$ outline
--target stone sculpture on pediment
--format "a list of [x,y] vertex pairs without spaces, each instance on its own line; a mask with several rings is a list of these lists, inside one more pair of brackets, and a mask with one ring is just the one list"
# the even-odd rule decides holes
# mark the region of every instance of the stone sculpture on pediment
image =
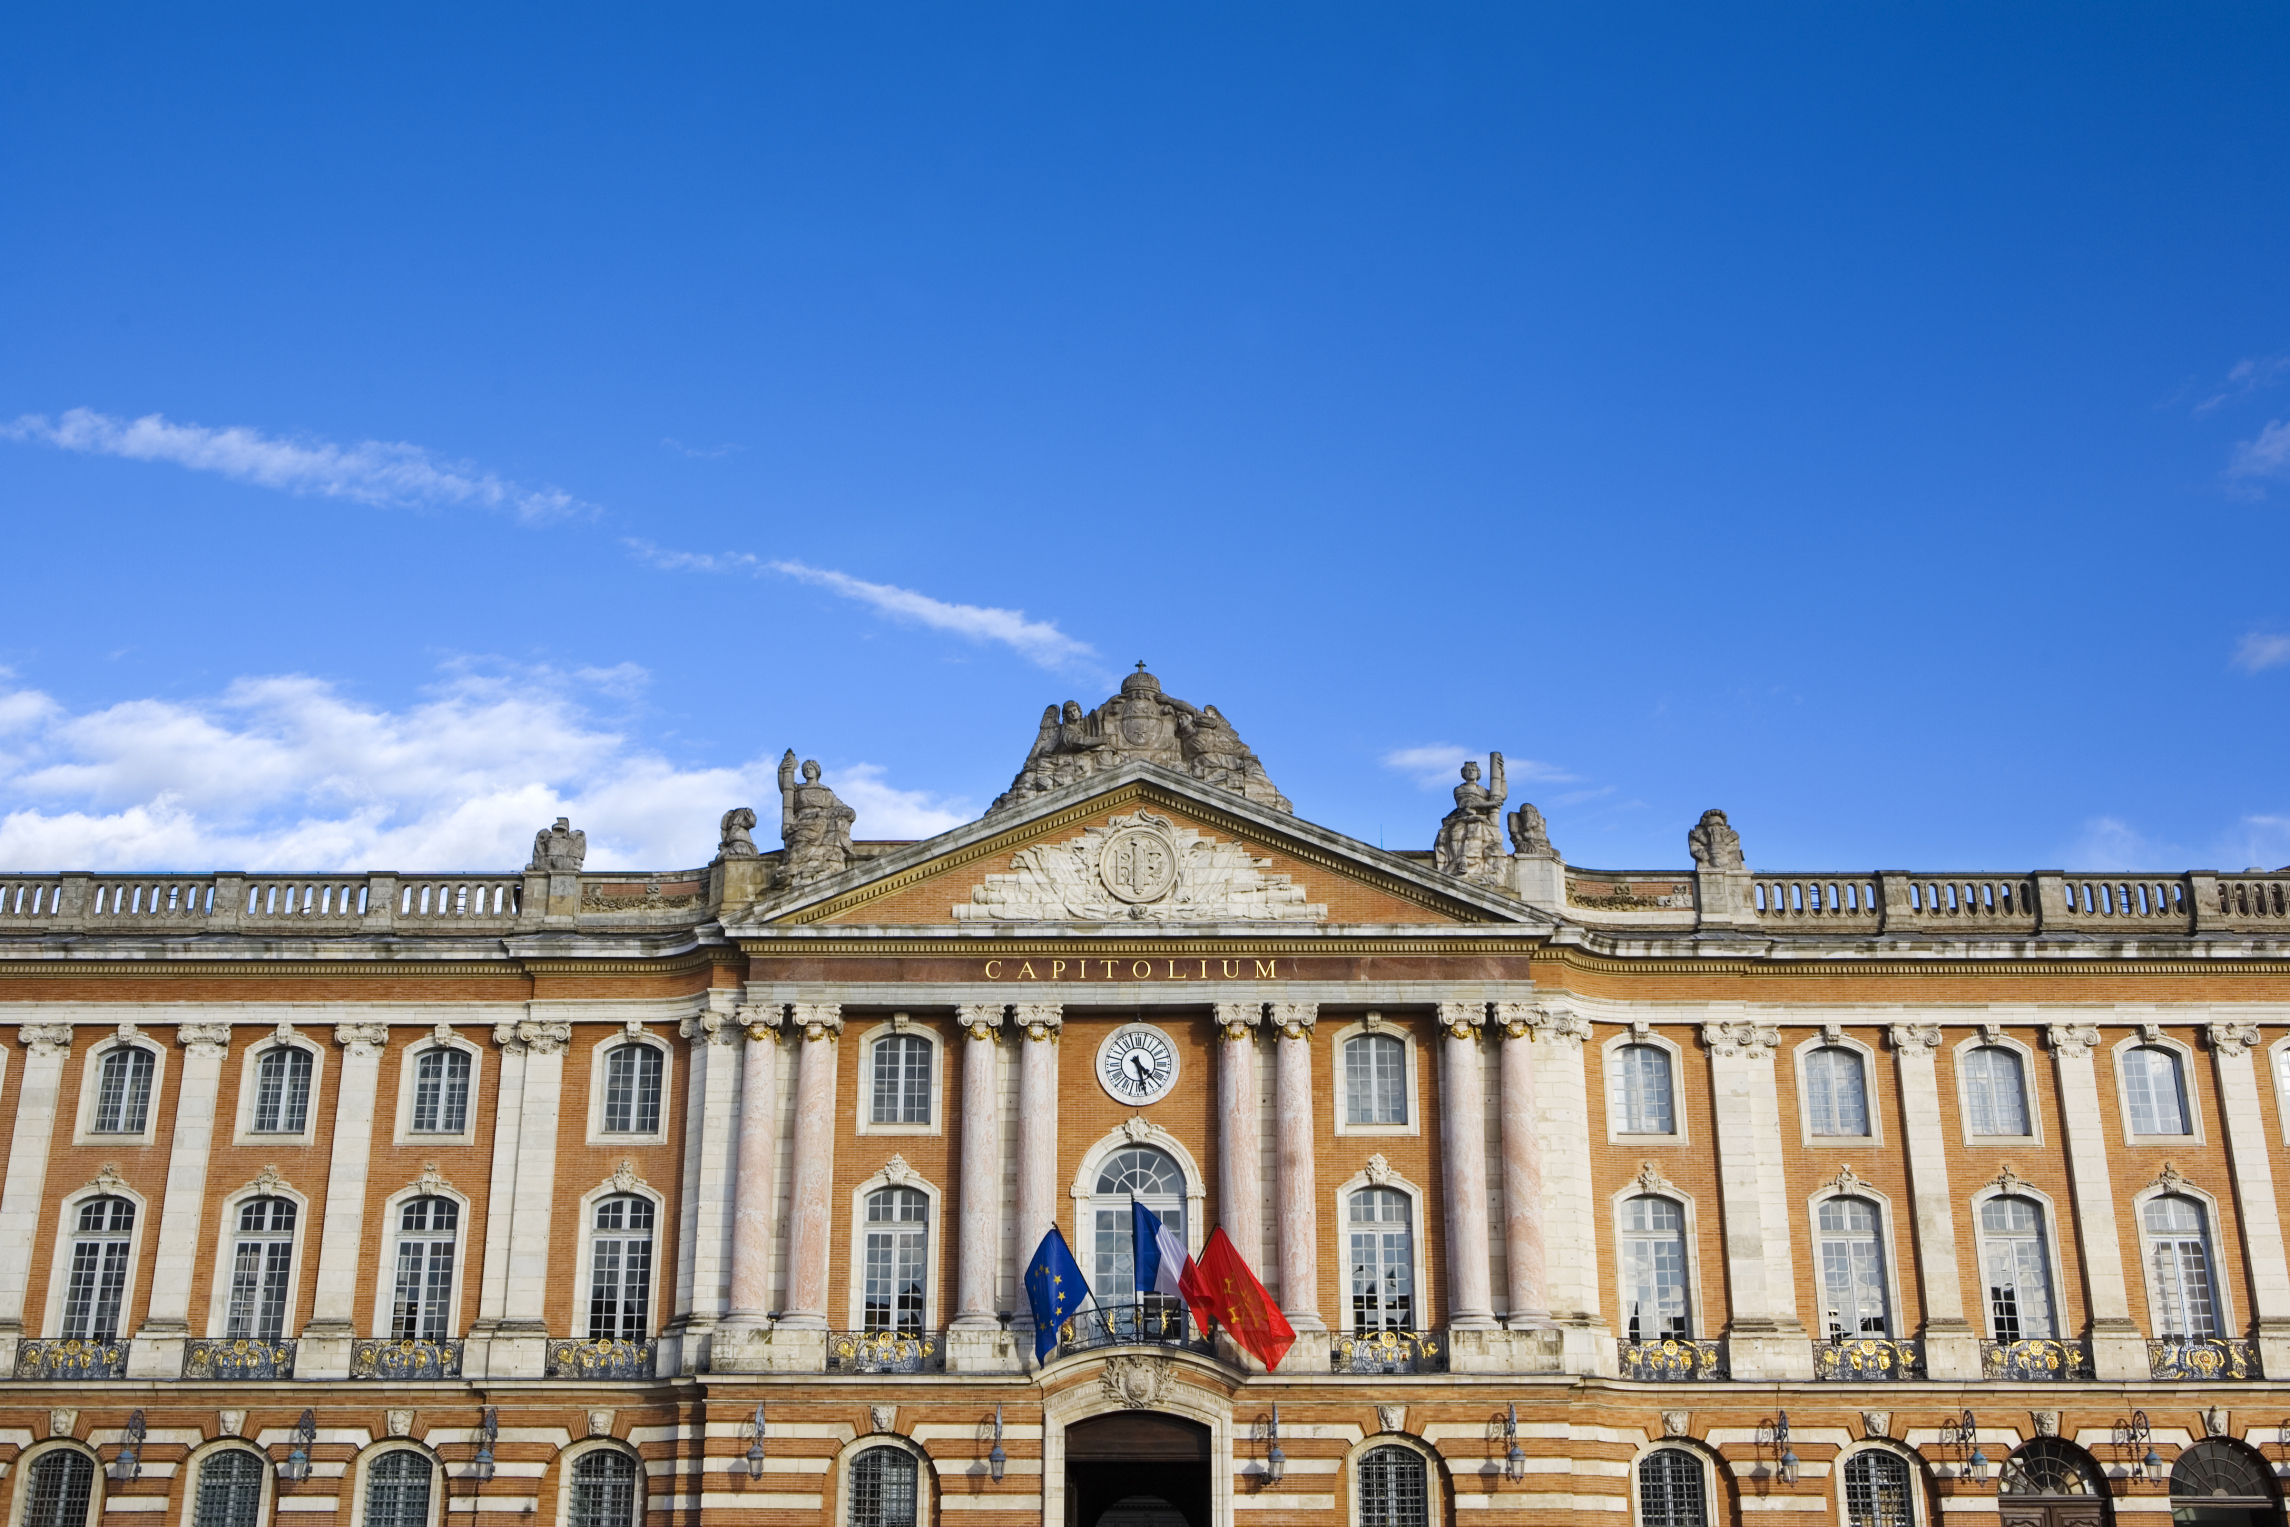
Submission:
[[1213,839],[1148,810],[1114,816],[1062,842],[1032,845],[1012,853],[1010,874],[988,874],[966,902],[951,909],[955,921],[1100,922],[1326,921],[1327,907],[1306,902],[1306,893],[1285,875],[1270,874],[1271,860],[1255,858],[1244,845]]
[[989,815],[1023,803],[1027,799],[1135,761],[1152,762],[1284,813],[1292,804],[1272,785],[1261,763],[1214,704],[1198,708],[1163,692],[1159,681],[1139,663],[1137,671],[1124,679],[1119,692],[1088,713],[1074,700],[1045,708],[1031,749],[1012,786],[989,807]]
[[1740,870],[1746,866],[1739,833],[1730,826],[1725,811],[1713,808],[1704,812],[1695,827],[1689,830],[1687,841],[1689,852],[1698,868],[1713,870]]
[[753,858],[758,857],[759,851],[752,837],[752,829],[757,825],[757,818],[752,808],[742,806],[726,811],[720,821],[718,859]]
[[1545,818],[1535,805],[1523,802],[1507,819],[1514,854],[1557,858],[1558,854],[1549,838]]
[[532,858],[526,867],[528,871],[578,872],[584,863],[586,850],[586,832],[572,829],[567,817],[558,817],[552,826],[536,833]]
[[841,874],[852,860],[851,829],[857,813],[821,782],[821,768],[816,760],[805,760],[800,766],[800,784],[795,752],[791,749],[784,754],[777,773],[782,799],[782,838],[786,848],[785,873],[788,885],[799,886]]
[[1440,872],[1477,883],[1496,885],[1503,882],[1502,807],[1508,795],[1503,754],[1491,753],[1488,784],[1480,785],[1480,768],[1475,760],[1461,766],[1461,783],[1454,788],[1455,806],[1440,824],[1434,846],[1434,863]]

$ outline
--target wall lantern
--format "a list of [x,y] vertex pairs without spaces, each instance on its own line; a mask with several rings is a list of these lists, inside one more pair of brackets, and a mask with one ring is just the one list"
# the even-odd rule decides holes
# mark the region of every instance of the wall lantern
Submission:
[[2277,1426],[2276,1446],[2282,1456],[2276,1464],[2274,1472],[2279,1477],[2290,1481],[2290,1418],[2284,1418]]
[[481,1413],[480,1435],[481,1441],[477,1453],[465,1472],[466,1477],[480,1484],[492,1481],[496,1472],[494,1447],[498,1433],[497,1410],[487,1406]]
[[987,1460],[991,1479],[996,1482],[1002,1481],[1006,1472],[1007,1456],[1002,1446],[1003,1432],[1002,1406],[998,1401],[996,1409],[994,1423],[993,1446]]
[[1516,1405],[1513,1401],[1508,1408],[1504,1433],[1508,1445],[1505,1466],[1506,1476],[1514,1482],[1525,1479],[1527,1459],[1518,1441],[1517,1430]]
[[132,1414],[126,1426],[120,1451],[106,1467],[106,1476],[115,1483],[127,1483],[136,1479],[140,1472],[140,1448],[146,1436],[145,1412],[138,1408]]
[[1957,1456],[1961,1475],[1977,1483],[1986,1481],[1990,1462],[1977,1443],[1977,1422],[1973,1412],[1967,1409],[1958,1417],[1944,1421],[1940,1430],[1940,1444]]
[[753,1440],[745,1455],[745,1465],[748,1476],[752,1479],[761,1479],[765,1471],[766,1453],[764,1443],[766,1433],[765,1406],[760,1400],[756,1406],[753,1422]]
[[1801,1472],[1801,1462],[1789,1445],[1790,1426],[1786,1412],[1781,1410],[1776,1417],[1759,1422],[1758,1444],[1762,1448],[1770,1448],[1778,1455],[1779,1473],[1783,1483],[1793,1485],[1798,1482]]
[[1279,1441],[1279,1414],[1276,1402],[1272,1409],[1268,1435],[1268,1449],[1265,1460],[1265,1471],[1268,1484],[1277,1486],[1284,1477],[1286,1458]]
[[2112,1440],[2120,1457],[2128,1457],[2144,1445],[2144,1456],[2137,1459],[2136,1464],[2140,1477],[2151,1483],[2162,1479],[2165,1471],[2163,1463],[2153,1446],[2149,1420],[2143,1410],[2134,1410],[2128,1420],[2118,1418],[2114,1423]]
[[293,1434],[294,1446],[287,1458],[276,1464],[276,1472],[282,1481],[297,1483],[307,1480],[311,1472],[310,1448],[317,1438],[313,1411],[306,1408],[301,1414]]

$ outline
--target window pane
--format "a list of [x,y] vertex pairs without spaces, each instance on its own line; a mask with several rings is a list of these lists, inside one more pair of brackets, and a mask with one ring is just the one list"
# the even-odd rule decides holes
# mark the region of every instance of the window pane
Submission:
[[1971,1051],[1966,1055],[1965,1090],[1971,1134],[2021,1136],[2029,1133],[2023,1074],[2019,1055],[2002,1047],[1986,1046]]
[[260,1527],[260,1507],[266,1460],[251,1452],[238,1448],[212,1454],[200,1467],[192,1527]]
[[849,1521],[852,1527],[914,1527],[916,1520],[917,1475],[914,1458],[902,1450],[887,1447],[870,1449],[853,1462],[850,1477]]
[[569,1516],[570,1527],[636,1527],[636,1464],[631,1458],[614,1451],[600,1450],[583,1455],[574,1465]]
[[151,1053],[136,1046],[114,1050],[105,1056],[99,1072],[98,1097],[92,1129],[96,1132],[117,1133],[141,1133],[145,1128],[154,1062]]
[[1349,1205],[1353,1331],[1364,1331],[1388,1328],[1412,1329],[1413,1249],[1410,1202],[1405,1194],[1390,1188],[1369,1188],[1353,1194]]
[[1424,1458],[1409,1449],[1389,1446],[1375,1449],[1364,1456],[1358,1466],[1359,1520],[1362,1527],[1426,1527],[1429,1519]]
[[1889,1333],[1889,1310],[1874,1208],[1858,1199],[1831,1199],[1820,1205],[1817,1255],[1821,1272],[1827,1335],[1832,1340]]
[[365,1527],[425,1527],[428,1522],[432,1471],[428,1458],[403,1449],[387,1453],[371,1465],[368,1475]]
[[659,1130],[662,1072],[662,1053],[649,1045],[621,1045],[608,1054],[604,1127],[608,1133],[653,1133]]
[[1347,1123],[1401,1125],[1406,1124],[1405,1047],[1400,1039],[1386,1035],[1364,1035],[1346,1041],[1344,1053]]
[[26,1504],[23,1527],[87,1527],[94,1469],[93,1459],[75,1451],[57,1451],[43,1456],[33,1467],[29,1497]]
[[461,1133],[466,1127],[470,1060],[467,1054],[455,1049],[437,1048],[423,1052],[416,1061],[416,1077],[411,1130],[424,1133]]
[[1677,1204],[1667,1199],[1643,1196],[1625,1203],[1620,1251],[1626,1340],[1651,1341],[1691,1335],[1687,1313],[1686,1267],[1682,1212]]
[[1889,1453],[1872,1450],[1853,1455],[1845,1464],[1846,1513],[1849,1527],[1914,1527],[1909,1491],[1909,1472],[1906,1460]]
[[1806,1071],[1809,1114],[1814,1135],[1866,1136],[1869,1132],[1864,1069],[1859,1053],[1838,1047],[1827,1047],[1814,1051],[1807,1057]]
[[1674,1133],[1671,1069],[1668,1053],[1655,1045],[1626,1045],[1618,1054],[1622,1086],[1622,1132],[1665,1134]]
[[1645,1457],[1638,1466],[1641,1527],[1708,1527],[1703,1469],[1698,1458],[1680,1449],[1663,1449]]
[[2124,1053],[2124,1077],[2134,1135],[2178,1135],[2188,1133],[2177,1057],[2173,1052],[2151,1047],[2140,1047]]

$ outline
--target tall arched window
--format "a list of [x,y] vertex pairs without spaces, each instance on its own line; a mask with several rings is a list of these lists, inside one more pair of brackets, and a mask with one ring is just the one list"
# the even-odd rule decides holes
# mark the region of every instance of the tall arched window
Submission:
[[458,1134],[466,1130],[471,1064],[469,1055],[455,1048],[442,1046],[422,1051],[415,1060],[415,1087],[410,1123],[411,1132]]
[[1093,1242],[1090,1286],[1102,1305],[1126,1304],[1137,1297],[1134,1274],[1131,1198],[1151,1209],[1182,1242],[1187,1239],[1185,1179],[1175,1160],[1159,1149],[1139,1146],[1115,1150],[1102,1165],[1090,1207]]
[[1807,1105],[1811,1134],[1818,1136],[1866,1136],[1870,1133],[1864,1062],[1859,1052],[1841,1046],[1824,1046],[1805,1056]]
[[1390,1445],[1375,1448],[1361,1457],[1356,1467],[1360,1527],[1428,1527],[1428,1481],[1424,1457],[1410,1448]]
[[582,1455],[573,1466],[570,1484],[569,1527],[638,1527],[637,1496],[638,1469],[634,1459],[618,1450],[600,1447]]
[[251,1128],[258,1133],[302,1133],[306,1127],[312,1074],[311,1053],[294,1046],[280,1046],[264,1052],[256,1061],[256,1091]]
[[428,1456],[402,1447],[385,1453],[368,1467],[363,1527],[428,1527],[433,1468]]
[[1407,1121],[1405,1059],[1405,1044],[1395,1036],[1370,1034],[1347,1039],[1344,1046],[1346,1121],[1355,1125],[1404,1125]]
[[2207,1438],[2182,1451],[2170,1474],[2173,1521],[2186,1527],[2278,1527],[2282,1520],[2276,1484],[2267,1466],[2245,1446],[2222,1438]]
[[849,1527],[915,1527],[917,1520],[918,1478],[914,1456],[899,1448],[884,1446],[867,1449],[852,1462],[849,1479]]
[[233,1447],[209,1455],[199,1466],[192,1527],[261,1527],[263,1486],[268,1460],[248,1449]]
[[1708,1527],[1707,1496],[1703,1466],[1697,1455],[1679,1448],[1664,1448],[1648,1454],[1639,1463],[1637,1470],[1639,1493],[1639,1527]]
[[2201,1205],[2187,1196],[2165,1194],[2148,1201],[2143,1214],[2149,1266],[2160,1311],[2159,1335],[2206,1337],[2218,1335],[2219,1323],[2206,1216]]
[[648,1332],[655,1207],[650,1199],[632,1194],[605,1198],[594,1209],[588,1334],[591,1340],[645,1340]]
[[625,1044],[612,1049],[606,1056],[603,1128],[606,1133],[650,1134],[659,1132],[663,1077],[663,1058],[660,1050],[645,1044]]
[[449,1336],[459,1208],[453,1200],[427,1195],[407,1201],[400,1209],[395,1262],[395,1276],[389,1336],[398,1340],[445,1340]]
[[226,1333],[230,1338],[254,1338],[273,1341],[283,1338],[292,1268],[297,1209],[293,1201],[279,1197],[258,1197],[241,1204],[234,1241]]
[[863,1326],[870,1331],[921,1332],[923,1324],[928,1242],[928,1199],[918,1189],[893,1187],[876,1191],[866,1198],[864,1255]]
[[1624,1202],[1621,1219],[1620,1257],[1626,1338],[1635,1343],[1690,1336],[1684,1215],[1681,1206],[1672,1199],[1643,1194]]
[[1614,1057],[1618,1127],[1621,1133],[1665,1135],[1675,1133],[1671,1059],[1666,1049],[1650,1044],[1631,1044],[1616,1050]]
[[1906,1460],[1894,1453],[1878,1449],[1866,1449],[1846,1459],[1843,1475],[1847,1527],[1915,1527],[1910,1471]]
[[151,1051],[131,1045],[112,1050],[104,1056],[99,1069],[97,1098],[90,1130],[96,1133],[142,1133],[146,1126],[155,1062]]
[[2022,1197],[1995,1197],[1981,1205],[1982,1236],[1993,1339],[2001,1343],[2056,1336],[2043,1217],[2039,1204]]
[[1352,1330],[1415,1329],[1416,1313],[1413,1301],[1413,1267],[1412,1204],[1407,1194],[1391,1187],[1367,1187],[1351,1194],[1348,1205],[1351,1282]]
[[61,1449],[45,1454],[33,1464],[21,1527],[88,1527],[95,1465],[89,1456],[75,1450]]
[[873,1124],[926,1124],[930,1123],[931,1041],[911,1034],[886,1036],[873,1046],[873,1057],[870,1119]]
[[2180,1063],[2176,1052],[2157,1046],[2141,1046],[2121,1052],[2122,1071],[2133,1135],[2182,1135],[2190,1133]]
[[1889,1335],[1889,1305],[1877,1209],[1870,1201],[1840,1196],[1823,1201],[1818,1207],[1818,1256],[1822,1277],[1827,1333],[1832,1341],[1864,1335]]
[[131,1241],[136,1211],[133,1202],[121,1197],[98,1197],[82,1201],[76,1212],[61,1335],[107,1341],[117,1338],[123,1297],[131,1260]]
[[2025,1136],[2030,1133],[2023,1067],[2018,1053],[2001,1046],[1987,1045],[1968,1051],[1963,1058],[1964,1093],[1969,1133],[1977,1136]]

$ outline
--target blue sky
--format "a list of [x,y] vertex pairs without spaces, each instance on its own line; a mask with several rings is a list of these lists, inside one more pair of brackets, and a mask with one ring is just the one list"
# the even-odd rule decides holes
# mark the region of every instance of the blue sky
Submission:
[[14,10],[0,51],[0,591],[0,867],[499,867],[561,810],[590,832],[593,865],[700,863],[725,806],[768,800],[780,750],[819,757],[871,836],[918,836],[972,815],[1009,781],[1048,701],[1098,701],[1133,660],[1230,717],[1304,816],[1391,847],[1428,845],[1460,756],[1499,748],[1575,863],[1674,866],[1700,809],[1726,806],[1761,868],[2162,868],[2290,864],[2290,174],[2290,12],[2280,7],[876,7],[699,10]]

